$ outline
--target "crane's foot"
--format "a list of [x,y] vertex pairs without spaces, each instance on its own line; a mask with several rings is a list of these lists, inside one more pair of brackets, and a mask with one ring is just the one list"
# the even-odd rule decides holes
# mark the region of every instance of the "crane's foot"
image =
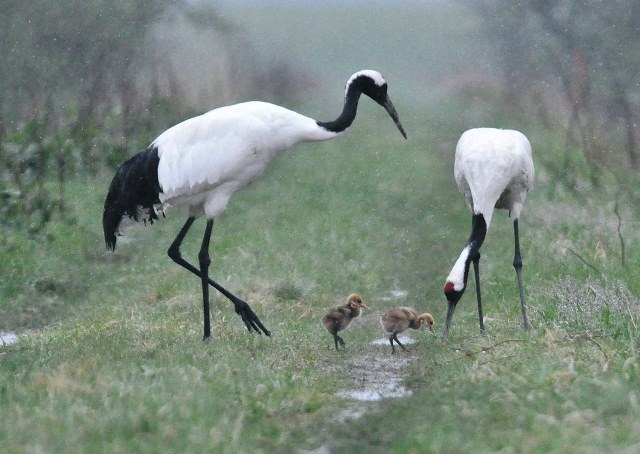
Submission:
[[247,303],[241,299],[237,297],[231,301],[235,304],[235,312],[241,317],[247,328],[250,332],[253,330],[259,334],[265,333],[264,334],[270,337],[271,335],[270,331],[265,327],[258,317]]

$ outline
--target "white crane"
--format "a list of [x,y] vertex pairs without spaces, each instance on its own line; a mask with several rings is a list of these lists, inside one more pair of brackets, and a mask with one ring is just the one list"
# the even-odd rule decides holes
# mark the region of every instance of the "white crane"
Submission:
[[[165,205],[187,205],[189,212],[188,219],[169,248],[168,254],[171,259],[200,278],[202,283],[204,318],[204,339],[210,337],[209,285],[213,286],[234,304],[236,313],[241,316],[248,330],[271,335],[247,303],[222,287],[208,276],[210,260],[209,245],[214,219],[224,211],[232,194],[245,187],[261,175],[269,162],[277,153],[303,141],[320,141],[335,138],[349,127],[355,119],[360,94],[365,94],[385,108],[406,139],[406,135],[387,92],[387,83],[381,74],[372,70],[364,70],[351,75],[346,84],[343,111],[336,120],[327,122],[318,121],[279,106],[263,102],[252,101],[218,108],[175,125],[158,136],[145,151],[137,154],[121,165],[111,183],[106,197],[103,214],[103,227],[107,249],[115,250],[117,235],[122,219],[149,222],[157,220]],[[197,216],[208,219],[199,255],[199,269],[181,257],[180,245]]]
[[494,208],[507,209],[513,219],[515,246],[513,265],[515,269],[518,282],[521,306],[525,329],[529,328],[521,273],[522,265],[519,241],[518,221],[528,192],[532,186],[534,178],[534,169],[529,140],[519,131],[487,128],[470,129],[462,134],[457,144],[455,156],[454,174],[458,187],[463,193],[472,212],[472,230],[467,243],[446,280],[444,290],[448,303],[443,340],[447,340],[448,332],[454,311],[466,288],[470,263],[473,262],[475,277],[480,329],[484,330],[479,271],[480,249],[490,225]]

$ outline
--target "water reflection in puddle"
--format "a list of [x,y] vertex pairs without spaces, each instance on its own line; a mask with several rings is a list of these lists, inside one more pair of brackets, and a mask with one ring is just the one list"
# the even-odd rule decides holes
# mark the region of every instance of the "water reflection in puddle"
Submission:
[[[371,344],[387,347],[389,349],[375,349],[375,353],[355,358],[351,374],[354,380],[354,386],[350,389],[346,389],[338,392],[337,397],[364,402],[373,402],[388,398],[398,398],[411,395],[412,391],[408,389],[402,384],[405,377],[407,368],[416,358],[410,355],[401,354],[391,355],[388,338],[382,338],[371,341]],[[399,338],[403,344],[413,344],[415,340],[405,335]]]
[[0,345],[5,346],[5,345],[9,345],[14,343],[18,341],[18,336],[14,333],[10,333],[0,332]]
[[342,391],[338,393],[339,397],[362,401],[378,401],[384,398],[397,398],[411,395],[412,392],[401,385],[401,379],[398,377],[391,377],[387,383],[382,383],[374,384],[361,390]]
[[[389,339],[385,337],[386,338],[377,339],[371,342],[371,344],[376,345],[382,345],[389,346]],[[409,337],[405,336],[399,336],[398,338],[403,345],[406,344],[412,344],[416,342],[415,340]]]

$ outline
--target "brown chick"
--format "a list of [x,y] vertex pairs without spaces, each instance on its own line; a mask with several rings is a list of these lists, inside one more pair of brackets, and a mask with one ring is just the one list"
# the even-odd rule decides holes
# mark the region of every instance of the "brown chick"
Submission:
[[369,308],[363,303],[361,295],[354,293],[349,296],[345,305],[339,306],[328,310],[321,320],[326,329],[333,335],[336,349],[337,351],[339,348],[339,343],[344,349],[345,345],[344,341],[338,334],[338,332],[347,328],[353,319],[360,316],[363,308]]
[[404,351],[406,349],[397,338],[397,334],[405,331],[409,328],[418,329],[425,325],[431,332],[435,334],[434,329],[434,319],[430,313],[419,314],[413,308],[405,307],[399,307],[391,310],[382,315],[380,320],[381,324],[386,331],[390,333],[389,339],[392,349],[392,353],[395,353],[394,340]]

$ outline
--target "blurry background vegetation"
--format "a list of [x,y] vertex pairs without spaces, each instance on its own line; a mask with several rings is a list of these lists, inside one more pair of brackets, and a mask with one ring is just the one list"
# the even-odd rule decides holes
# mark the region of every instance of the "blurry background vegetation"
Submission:
[[[2,4],[3,25],[0,29],[0,51],[4,58],[0,70],[0,188],[2,224],[19,224],[33,231],[40,230],[55,212],[64,212],[64,183],[71,175],[95,175],[107,167],[113,168],[134,150],[141,149],[159,132],[187,116],[229,103],[233,99],[258,97],[267,94],[284,101],[307,81],[288,62],[273,62],[257,55],[233,24],[220,17],[212,5],[202,2],[168,2],[151,0],[89,1],[24,2],[5,0]],[[45,180],[55,181],[58,191],[43,189]]]
[[[285,27],[269,25],[269,1],[253,7],[238,26],[212,2],[129,0],[115,2],[62,0],[54,2],[2,0],[3,26],[0,30],[0,50],[3,57],[0,74],[0,223],[38,231],[56,213],[64,214],[64,185],[69,176],[92,175],[117,165],[134,150],[141,150],[160,131],[186,117],[235,101],[253,98],[268,99],[294,108],[317,91],[321,79],[343,79],[348,72],[340,62],[349,60],[349,53],[361,50],[343,40],[343,48],[309,49],[313,40],[305,36],[305,21]],[[603,184],[603,174],[614,175],[625,197],[637,198],[634,190],[625,185],[619,169],[640,170],[638,119],[640,104],[640,4],[630,0],[618,0],[603,7],[603,1],[535,0],[512,2],[506,1],[475,1],[473,8],[491,46],[466,56],[468,65],[452,66],[466,51],[443,47],[441,70],[423,67],[423,56],[383,53],[394,73],[406,73],[407,90],[430,102],[431,82],[453,94],[498,107],[502,113],[564,133],[566,146],[562,162],[548,163],[554,178],[579,195],[580,189],[572,167],[585,156],[593,185]],[[407,38],[391,27],[379,29],[380,43],[372,43],[369,52]],[[311,2],[304,7],[318,9],[314,27],[322,29],[322,16],[331,12]],[[403,22],[412,26],[411,2],[407,2]],[[376,11],[394,8],[393,3],[375,2]],[[225,9],[243,8],[229,1]],[[362,2],[353,2],[353,9],[361,8]],[[46,181],[57,187],[44,189]],[[326,28],[335,26],[333,21],[326,21]],[[288,40],[287,47],[274,44]]]

